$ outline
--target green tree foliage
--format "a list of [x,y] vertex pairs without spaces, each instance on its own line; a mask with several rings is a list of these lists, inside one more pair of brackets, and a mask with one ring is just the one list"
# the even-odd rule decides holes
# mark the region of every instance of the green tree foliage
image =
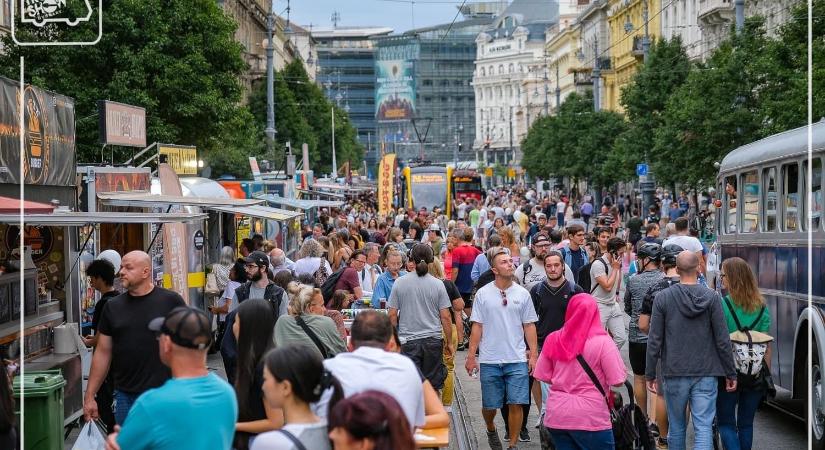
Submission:
[[[292,143],[294,154],[300,155],[301,143],[307,143],[309,148],[310,167],[317,174],[330,172],[332,165],[331,102],[327,100],[319,86],[310,80],[302,64],[297,61],[288,65],[276,75],[275,104],[277,138],[279,148],[283,149],[287,140]],[[363,147],[358,143],[355,130],[352,126],[346,113],[335,106],[335,135],[336,157],[339,169],[349,160],[355,168],[363,158]],[[253,90],[250,100],[250,107],[258,122],[266,123],[266,83],[260,83]]]
[[[241,45],[234,40],[235,22],[222,11],[216,2],[208,0],[182,0],[171,2],[156,0],[120,0],[104,2],[103,19],[104,34],[98,45],[65,47],[17,47],[8,35],[2,39],[6,52],[0,56],[0,74],[17,79],[20,55],[25,57],[26,81],[41,87],[73,97],[76,103],[77,162],[99,162],[101,153],[98,133],[97,100],[106,99],[146,107],[148,142],[156,142],[196,145],[205,160],[215,156],[219,165],[237,164],[247,154],[258,152],[259,127],[250,120],[249,112],[239,105],[242,91],[238,78],[245,69]],[[120,147],[115,149],[115,162],[122,162],[132,154],[132,149]],[[50,31],[64,40],[78,33],[64,28]]]
[[593,112],[592,107],[593,103],[592,92],[585,95],[572,94],[562,103],[556,116],[542,117],[534,123],[522,143],[523,157],[523,165],[531,175],[542,177],[565,176],[577,179],[589,179],[597,185],[605,186],[618,180],[616,172],[607,165],[608,156],[613,150],[615,137],[626,130],[626,124],[622,116],[614,112],[607,111]]

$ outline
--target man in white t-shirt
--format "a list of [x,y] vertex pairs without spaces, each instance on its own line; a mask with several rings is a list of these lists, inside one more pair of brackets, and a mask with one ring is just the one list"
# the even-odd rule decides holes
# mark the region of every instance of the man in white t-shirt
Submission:
[[695,253],[699,258],[700,263],[699,266],[700,276],[704,271],[706,262],[703,253],[703,247],[700,241],[696,238],[689,235],[689,223],[687,217],[680,217],[674,222],[675,230],[675,234],[669,236],[663,243],[663,247],[671,244],[680,246],[684,249]]
[[[465,367],[469,374],[479,373],[482,391],[482,413],[486,426],[488,442],[491,449],[502,449],[502,444],[493,421],[497,410],[506,404],[508,408],[509,447],[516,447],[522,426],[523,414],[523,405],[530,405],[529,378],[537,359],[537,337],[535,324],[538,320],[529,292],[513,282],[514,269],[511,256],[506,248],[498,247],[490,251],[491,268],[496,280],[477,290],[471,317],[472,329]],[[480,354],[476,360],[477,349]]]
[[626,327],[624,318],[625,314],[620,304],[620,292],[623,274],[621,268],[622,258],[627,244],[622,238],[610,238],[607,243],[607,252],[600,258],[595,259],[591,265],[590,271],[591,281],[591,294],[598,303],[602,324],[611,334],[617,347],[621,349],[628,337],[628,331]]
[[[531,247],[533,257],[526,263],[520,264],[514,273],[515,281],[524,288],[529,291],[532,287],[546,279],[546,272],[544,269],[544,257],[551,248],[551,241],[545,233],[542,232],[535,235]],[[571,269],[565,265],[565,278],[571,282],[575,283],[575,278]]]

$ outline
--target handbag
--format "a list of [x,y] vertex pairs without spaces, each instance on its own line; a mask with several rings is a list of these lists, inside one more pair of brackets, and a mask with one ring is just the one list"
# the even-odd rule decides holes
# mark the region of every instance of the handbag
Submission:
[[616,449],[632,449],[635,441],[640,437],[633,421],[634,405],[632,404],[623,405],[618,409],[614,408],[601,384],[593,371],[581,354],[575,357],[595,386],[605,399],[610,415],[615,446]]
[[207,295],[216,296],[222,293],[218,286],[217,280],[216,276],[214,272],[207,273],[205,292]]

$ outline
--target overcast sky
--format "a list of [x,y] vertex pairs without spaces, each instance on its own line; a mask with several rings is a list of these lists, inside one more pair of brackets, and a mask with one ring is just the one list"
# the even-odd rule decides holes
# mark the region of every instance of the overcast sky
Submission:
[[[332,27],[331,16],[335,10],[340,14],[339,26],[387,26],[393,28],[394,32],[399,33],[412,29],[452,22],[457,12],[457,7],[463,2],[454,0],[291,0],[291,20],[302,26]],[[276,0],[275,9],[281,16],[286,16],[286,0]]]

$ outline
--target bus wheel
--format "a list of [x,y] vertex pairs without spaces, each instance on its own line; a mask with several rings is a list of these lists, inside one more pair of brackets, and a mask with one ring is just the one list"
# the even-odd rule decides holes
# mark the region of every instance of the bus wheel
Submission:
[[814,449],[825,449],[825,414],[823,414],[823,410],[825,398],[825,392],[823,392],[823,374],[815,341],[811,347],[812,351],[811,380],[810,388],[811,390],[812,414],[811,427]]

